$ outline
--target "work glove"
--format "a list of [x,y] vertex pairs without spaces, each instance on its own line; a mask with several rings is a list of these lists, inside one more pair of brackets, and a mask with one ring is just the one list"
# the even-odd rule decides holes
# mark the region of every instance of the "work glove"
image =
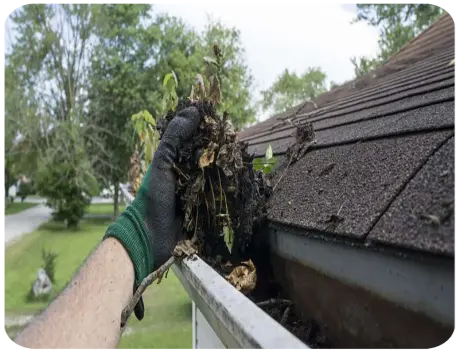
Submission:
[[[168,260],[179,238],[184,215],[176,209],[176,175],[173,169],[173,164],[177,161],[181,145],[193,136],[199,124],[200,119],[198,110],[194,107],[188,107],[177,114],[168,124],[153,158],[152,162],[145,175],[133,201],[108,228],[103,239],[110,237],[115,237],[122,243],[131,258],[135,272],[134,292],[146,276],[158,268]],[[134,311],[137,318],[141,320],[144,314],[143,300],[141,298]]]

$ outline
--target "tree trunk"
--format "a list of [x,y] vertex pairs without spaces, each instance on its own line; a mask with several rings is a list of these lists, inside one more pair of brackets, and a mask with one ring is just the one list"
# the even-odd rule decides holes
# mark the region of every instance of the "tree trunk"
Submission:
[[118,193],[119,195],[119,182],[116,181],[114,184],[114,218],[115,220],[118,216],[119,210]]

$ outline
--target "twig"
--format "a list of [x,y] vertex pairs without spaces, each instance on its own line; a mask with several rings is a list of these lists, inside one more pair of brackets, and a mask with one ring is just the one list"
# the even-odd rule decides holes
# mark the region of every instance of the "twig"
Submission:
[[221,213],[221,208],[222,208],[221,204],[223,200],[222,192],[223,192],[222,186],[220,173],[218,167],[217,170],[219,179],[220,189],[220,204],[219,213]]
[[284,304],[291,305],[292,303],[292,301],[285,299],[277,299],[273,298],[271,299],[257,303],[257,306],[262,307],[277,304]]
[[281,175],[279,179],[276,183],[273,188],[273,192],[274,191],[276,187],[279,183],[283,177],[285,173],[289,167],[293,158],[293,153],[290,157],[290,159],[286,167]]
[[343,207],[346,202],[346,200],[345,200],[340,207],[336,215],[339,216],[340,213]]
[[182,170],[174,164],[172,166],[175,171],[176,171],[188,181],[191,178],[188,175],[184,174]]
[[171,256],[166,262],[155,271],[151,273],[146,277],[142,281],[132,298],[128,305],[123,309],[121,317],[121,329],[125,326],[127,321],[129,317],[132,313],[137,303],[144,292],[148,286],[152,284],[157,278],[159,282],[164,274],[175,262],[177,258],[175,256]]
[[[142,281],[132,298],[128,305],[123,309],[121,316],[121,331],[123,332],[127,321],[129,317],[132,313],[134,309],[140,298],[148,286],[152,284],[158,278],[158,284],[160,283],[164,274],[168,272],[169,268],[176,262],[186,257],[183,255],[180,257],[173,255],[162,265],[155,271],[151,273],[146,277]],[[193,244],[197,244],[197,237],[193,237],[190,242]]]
[[292,305],[288,305],[285,310],[281,318],[280,323],[281,325],[285,325],[285,324],[287,321]]

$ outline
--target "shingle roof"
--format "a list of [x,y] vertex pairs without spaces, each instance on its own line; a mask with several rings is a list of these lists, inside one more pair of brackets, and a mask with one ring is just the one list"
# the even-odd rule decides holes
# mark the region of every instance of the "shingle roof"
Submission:
[[312,122],[316,133],[317,145],[301,159],[287,170],[270,203],[269,219],[275,222],[325,233],[363,241],[450,255],[454,255],[454,219],[451,213],[453,208],[454,118],[454,65],[449,65],[454,56],[454,23],[449,15],[444,15],[435,24],[409,43],[383,66],[365,76],[344,84],[318,97],[315,102],[318,107],[306,102],[241,132],[240,138],[249,142],[249,150],[257,155],[263,155],[268,145],[272,145],[275,154],[283,154],[294,141],[293,134],[295,129],[289,121]]

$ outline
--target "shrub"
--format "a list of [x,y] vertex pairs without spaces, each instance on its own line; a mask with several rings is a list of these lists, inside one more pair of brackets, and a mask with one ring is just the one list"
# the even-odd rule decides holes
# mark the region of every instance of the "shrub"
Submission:
[[[57,253],[51,251],[47,251],[44,249],[42,249],[43,268],[48,276],[50,280],[53,285],[55,284],[55,273]],[[50,293],[38,296],[34,296],[33,287],[35,280],[32,283],[30,288],[25,297],[25,302],[48,302],[52,294],[52,290]]]
[[47,274],[53,284],[55,284],[55,269],[57,254],[51,251],[46,251],[44,248],[42,251],[42,258],[44,263],[43,267]]
[[62,123],[53,130],[53,140],[51,144],[45,152],[39,165],[36,178],[36,188],[39,195],[47,198],[47,204],[54,210],[53,215],[55,220],[66,222],[67,227],[74,227],[78,226],[79,220],[83,217],[85,208],[90,202],[92,196],[98,194],[98,186],[84,148],[82,138],[78,133],[78,129],[70,123]]

